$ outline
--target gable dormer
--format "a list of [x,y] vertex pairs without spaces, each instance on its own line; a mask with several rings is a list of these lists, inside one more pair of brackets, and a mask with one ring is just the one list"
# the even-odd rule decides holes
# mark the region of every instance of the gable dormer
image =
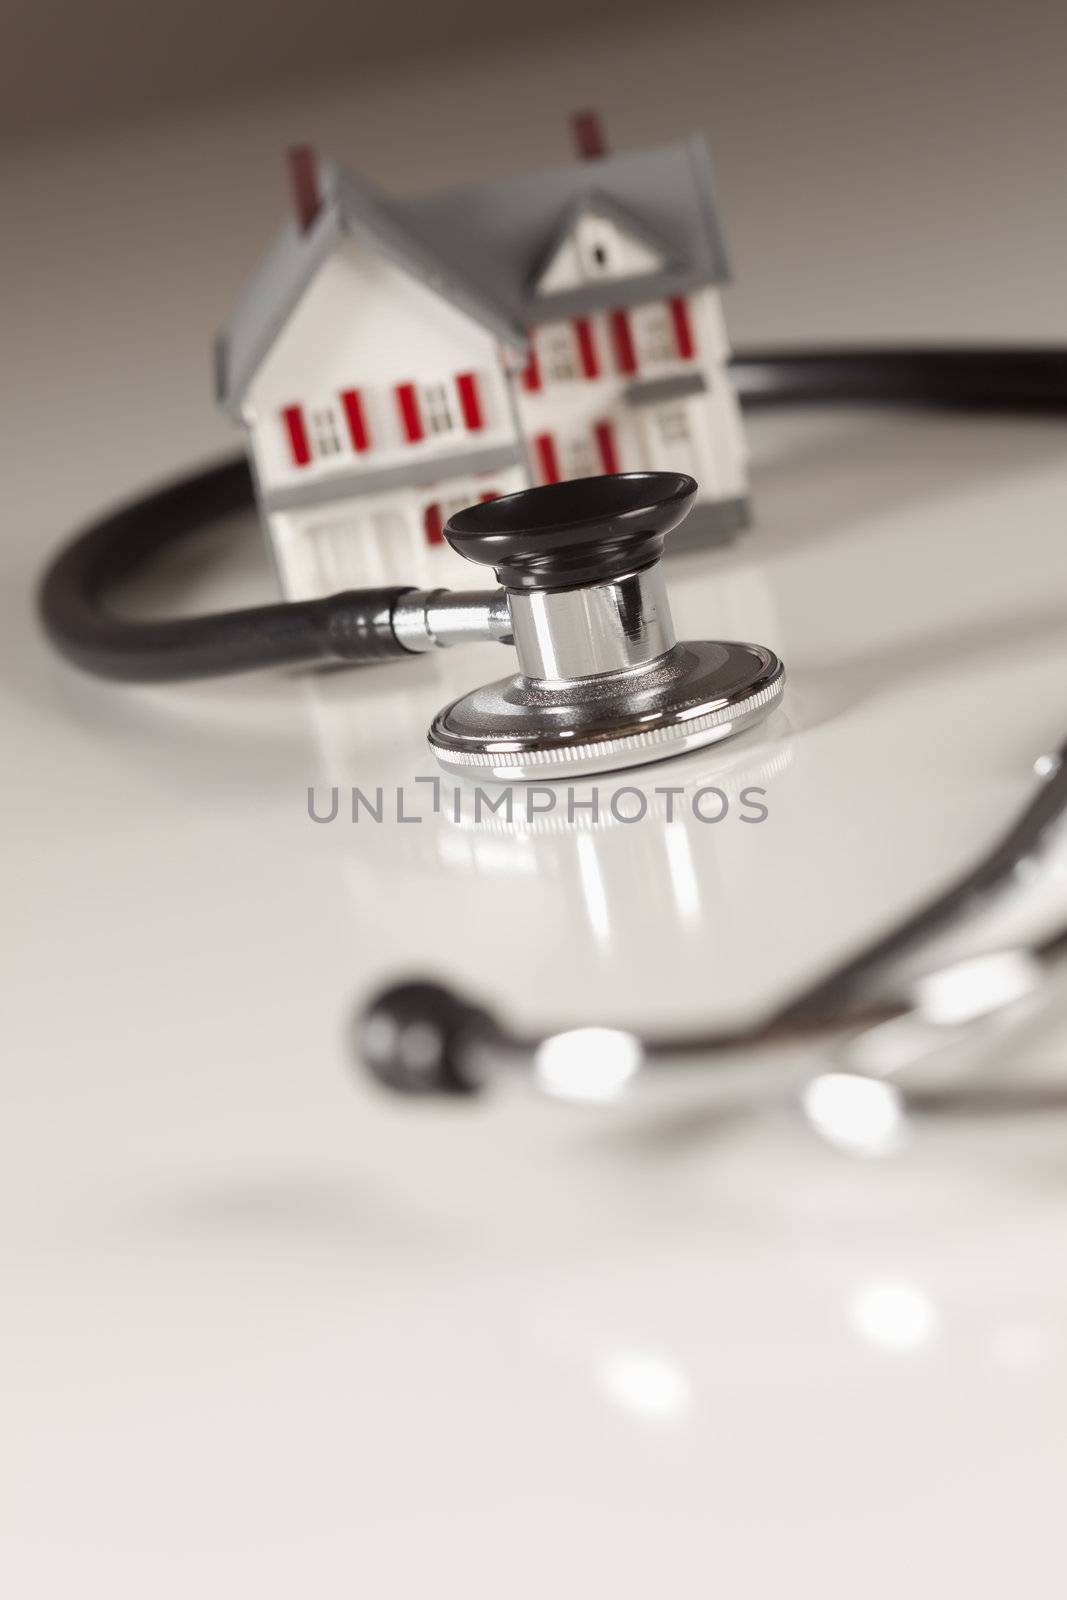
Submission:
[[630,216],[605,196],[590,195],[570,209],[534,279],[534,294],[546,297],[592,286],[600,282],[609,283],[662,272],[667,265],[667,252],[640,222]]

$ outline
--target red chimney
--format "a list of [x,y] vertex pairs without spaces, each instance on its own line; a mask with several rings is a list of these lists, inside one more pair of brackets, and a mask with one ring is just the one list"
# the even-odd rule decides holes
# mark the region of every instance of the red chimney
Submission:
[[287,153],[290,185],[295,216],[300,232],[306,234],[316,219],[321,206],[315,152],[309,145],[291,146]]
[[571,117],[572,130],[578,156],[583,159],[594,159],[607,155],[607,146],[600,117],[597,112],[586,110],[573,113]]

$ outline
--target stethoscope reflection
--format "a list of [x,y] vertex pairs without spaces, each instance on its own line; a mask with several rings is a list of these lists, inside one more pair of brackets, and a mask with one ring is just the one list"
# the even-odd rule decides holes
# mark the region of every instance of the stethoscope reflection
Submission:
[[[548,949],[566,939],[576,958],[603,963],[655,928],[663,938],[708,933],[712,909],[724,901],[720,862],[728,835],[748,833],[766,820],[769,790],[794,761],[794,739],[786,713],[779,709],[759,730],[671,761],[554,784],[474,784],[439,771],[427,755],[401,784],[405,819],[418,817],[418,825],[391,826],[387,842],[377,827],[347,827],[344,870],[362,907],[371,881],[384,916],[424,890],[428,872],[443,878],[455,905],[478,915],[471,898],[507,891],[509,923],[537,929],[537,942]],[[305,680],[308,710],[320,755],[323,807],[337,789],[341,811],[348,815],[355,787],[375,805],[380,787],[386,813],[396,824],[396,751],[425,749],[427,710],[474,681],[508,670],[499,645],[475,645],[418,658],[404,674],[378,674],[371,693],[352,693],[352,674],[321,671]],[[742,544],[701,555],[686,553],[666,566],[677,609],[718,637],[763,637],[778,648],[781,634],[774,594],[764,565],[749,559]],[[379,784],[376,776],[388,770],[393,780]]]
[[[890,977],[898,954],[927,966],[928,940],[966,900],[975,937],[974,907],[1027,878],[1039,844],[1048,845],[1060,800],[1056,761],[1036,774],[1046,786],[990,860],[762,1028],[671,1038],[626,1027],[538,1030],[538,1026],[470,1035],[473,1071],[526,1072],[558,1099],[619,1099],[652,1077],[665,1089],[676,1055],[695,1098],[712,1091],[753,1105],[785,1094],[823,1141],[855,1156],[899,1152],[908,1126],[949,1109],[955,1118],[1063,1105],[1066,1089],[1044,1072],[1031,1084],[1013,1066],[1059,1006],[1046,972],[1061,953],[1062,938],[1007,937],[971,956],[952,955],[901,981],[902,998],[869,1006],[854,1002],[874,965]],[[472,809],[471,785],[422,770],[413,780],[431,803],[422,827],[391,830],[386,849],[381,835],[350,830],[345,854],[355,893],[365,908],[369,884],[386,952],[390,927],[419,934],[419,902],[428,870],[439,875],[465,926],[480,919],[492,925],[476,951],[453,939],[448,962],[477,994],[486,953],[532,929],[541,979],[562,968],[552,952],[581,950],[605,977],[588,1008],[603,1014],[618,1001],[648,1011],[647,942],[669,930],[672,959],[691,951],[693,966],[669,969],[681,991],[714,968],[724,895],[722,873],[733,853],[716,845],[728,815],[738,827],[754,825],[759,792],[792,762],[794,743],[780,711],[760,734],[633,773],[610,773],[597,784],[513,786],[510,808],[484,783],[481,812]],[[336,770],[358,711],[360,748],[392,752],[424,722],[423,698],[439,699],[442,678],[470,664],[432,661],[422,690],[413,684],[358,708],[325,677],[312,688],[329,765]],[[688,1063],[758,1049],[774,1056],[763,1065],[691,1075]],[[429,1001],[435,1017],[420,1028],[428,1036],[458,999],[440,989]],[[839,1025],[826,1029],[822,1009],[836,1007],[847,996]],[[439,971],[422,946],[421,970]],[[493,897],[506,890],[506,920]],[[1045,854],[1040,878],[1055,881]],[[393,1020],[371,1008],[372,1023]]]
[[[420,893],[431,873],[454,905],[477,917],[478,906],[507,905],[508,925],[537,927],[537,942],[543,949],[569,948],[573,959],[619,960],[645,946],[651,929],[684,945],[689,935],[709,936],[725,896],[721,865],[730,833],[744,833],[767,822],[774,781],[791,766],[796,749],[783,712],[764,742],[728,745],[656,767],[567,784],[507,786],[463,783],[424,769],[400,786],[334,787],[338,807],[355,808],[360,823],[346,828],[342,867],[360,906],[366,904],[369,881],[375,883],[379,904],[404,904]],[[389,826],[388,845],[383,849],[380,822]],[[323,792],[319,804],[334,803]]]
[[722,901],[719,855],[730,829],[759,827],[769,817],[767,798],[775,779],[792,765],[796,745],[782,715],[766,741],[747,747],[730,746],[657,767],[605,775],[602,779],[548,786],[497,787],[483,791],[500,809],[475,808],[469,791],[451,784],[442,795],[443,825],[431,835],[438,862],[448,870],[493,878],[505,884],[547,877],[560,888],[560,924],[571,934],[584,929],[596,951],[616,950],[639,909],[642,929],[675,927],[683,933],[708,927],[710,908]]

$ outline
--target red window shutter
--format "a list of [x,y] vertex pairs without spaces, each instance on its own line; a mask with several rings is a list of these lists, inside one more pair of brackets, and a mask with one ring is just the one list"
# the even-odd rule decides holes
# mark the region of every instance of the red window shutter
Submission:
[[598,376],[599,367],[591,323],[588,318],[577,318],[573,324],[577,340],[581,365],[584,376],[591,379]]
[[426,506],[424,514],[424,523],[426,542],[430,545],[439,545],[444,542],[443,533],[443,521],[439,503],[432,503]]
[[536,391],[541,389],[541,373],[536,348],[532,334],[529,334],[529,352],[527,364],[523,374],[523,385],[529,391]]
[[301,406],[291,406],[283,409],[282,418],[287,432],[290,450],[294,464],[301,467],[308,465],[312,459],[307,432]]
[[408,442],[416,442],[424,437],[424,432],[417,392],[414,384],[409,383],[396,386],[396,396],[404,435]]
[[476,373],[460,373],[456,380],[463,417],[468,430],[477,431],[483,428],[484,422]]
[[363,404],[360,392],[356,389],[348,389],[341,392],[341,399],[345,414],[351,442],[353,449],[358,452],[367,451],[370,443]]
[[688,307],[684,297],[674,297],[669,303],[678,355],[684,359],[691,359],[695,353],[695,347]]
[[595,435],[603,472],[607,474],[613,474],[619,471],[614,426],[611,422],[604,421],[595,425]]
[[636,371],[637,365],[633,340],[627,311],[620,309],[610,312],[610,325],[617,369],[622,373],[631,374]]
[[557,453],[554,440],[551,434],[546,433],[538,436],[534,441],[541,477],[545,483],[554,483],[559,481],[560,477]]

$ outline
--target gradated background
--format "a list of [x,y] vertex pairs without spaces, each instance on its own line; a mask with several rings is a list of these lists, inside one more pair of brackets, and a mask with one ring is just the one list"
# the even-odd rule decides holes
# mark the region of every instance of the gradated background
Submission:
[[484,0],[401,6],[238,0],[171,6],[116,0],[15,6],[8,0],[0,65],[3,412],[6,507],[27,540],[7,538],[1,560],[22,562],[71,518],[114,493],[224,447],[232,436],[211,407],[208,343],[286,205],[282,149],[304,139],[402,191],[560,160],[569,153],[567,112],[584,104],[600,108],[616,148],[704,130],[712,150],[735,275],[727,310],[735,342],[867,337],[1054,337],[1065,328],[1067,211],[1063,204],[1065,10],[1050,0],[975,5],[959,0],[718,3],[493,5]]
[[[441,1600],[780,1600],[1061,1594],[1067,1331],[1061,1125],[952,1127],[893,1162],[847,1165],[790,1119],[596,1122],[505,1094],[483,1108],[397,1105],[347,1070],[343,1019],[372,980],[434,961],[526,1021],[587,1016],[675,1025],[755,1002],[859,940],[979,853],[1032,788],[1032,760],[1062,720],[1065,457],[1061,423],[836,413],[753,423],[757,525],[734,553],[677,583],[683,634],[701,637],[730,580],[775,598],[792,676],[790,739],[773,733],[771,824],[696,841],[691,920],[675,915],[651,836],[609,870],[616,921],[600,945],[582,912],[580,875],[545,851],[509,880],[404,851],[418,828],[356,836],[306,823],[305,784],[320,775],[315,716],[366,731],[405,730],[388,781],[409,775],[429,713],[482,672],[462,653],[376,682],[278,675],[129,693],[82,679],[49,654],[32,615],[32,584],[50,550],[93,511],[238,443],[211,403],[210,340],[287,203],[282,150],[305,140],[403,191],[567,158],[569,111],[596,106],[616,148],[706,132],[736,273],[726,309],[734,340],[1063,339],[1067,322],[1066,9],[1047,0],[668,4],[399,4],[7,0],[0,28],[0,670],[0,971],[0,1590],[20,1600],[294,1600]],[[178,562],[183,604],[206,607],[270,594],[270,571],[252,530],[226,566]],[[542,912],[512,945],[500,895]],[[562,928],[530,983],[514,954]]]

